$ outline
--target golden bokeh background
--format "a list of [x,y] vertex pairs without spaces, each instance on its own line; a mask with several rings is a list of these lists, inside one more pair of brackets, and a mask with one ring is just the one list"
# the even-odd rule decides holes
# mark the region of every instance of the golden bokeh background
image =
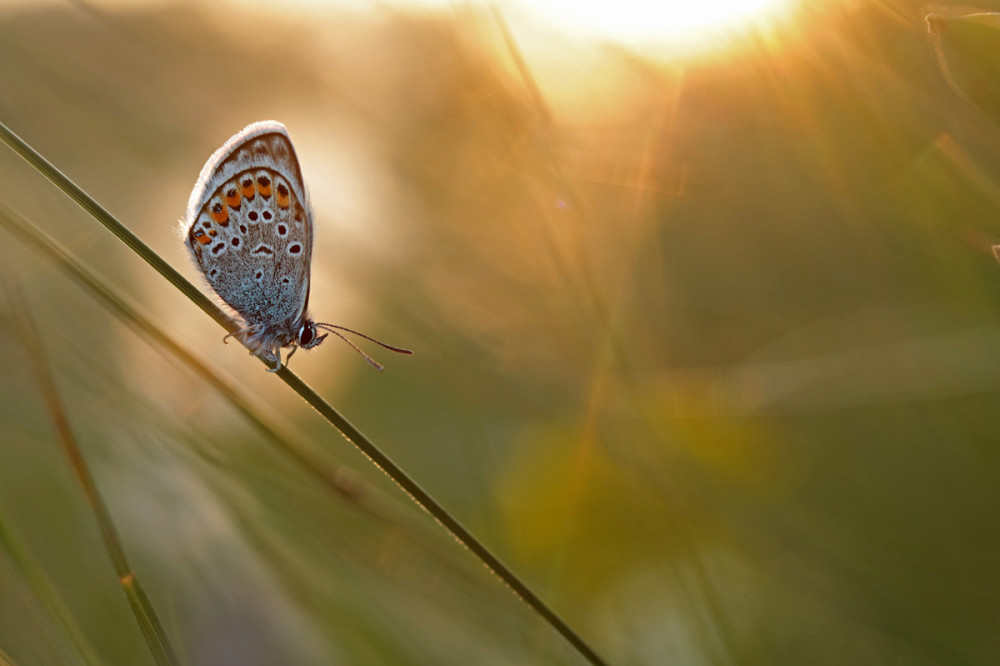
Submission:
[[[644,18],[627,2],[606,20],[559,21],[574,6],[349,4],[12,2],[0,7],[0,119],[195,282],[200,280],[176,230],[199,169],[219,144],[250,122],[271,118],[285,122],[297,149],[315,212],[311,313],[416,351],[409,359],[365,345],[388,369],[380,375],[337,340],[296,355],[290,365],[503,559],[600,654],[613,664],[994,664],[1000,659],[996,635],[1000,500],[1000,270],[989,249],[1000,236],[1000,133],[995,121],[958,95],[940,69],[923,16],[976,8],[895,0],[787,1],[706,25],[679,4]],[[114,575],[92,515],[64,459],[10,301],[22,294],[69,417],[135,569],[185,664],[580,664],[582,658],[311,410],[192,304],[12,151],[0,150],[0,200],[49,234],[171,335],[252,398],[253,413],[274,422],[336,472],[337,494],[283,453],[234,404],[15,236],[0,228],[0,339],[5,350],[0,391],[0,663],[154,663]]]

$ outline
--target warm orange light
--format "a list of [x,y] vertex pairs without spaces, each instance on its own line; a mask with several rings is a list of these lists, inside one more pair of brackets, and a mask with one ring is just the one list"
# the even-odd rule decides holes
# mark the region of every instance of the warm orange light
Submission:
[[595,0],[524,0],[520,6],[523,11],[541,19],[565,32],[631,42],[664,43],[696,39],[703,33],[740,28],[742,24],[750,25],[776,14],[790,4],[790,0]]

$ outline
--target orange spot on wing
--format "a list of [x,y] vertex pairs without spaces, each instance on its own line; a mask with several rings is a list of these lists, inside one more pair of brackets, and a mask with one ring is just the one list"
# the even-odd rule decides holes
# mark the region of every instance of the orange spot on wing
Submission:
[[209,243],[211,239],[205,232],[200,229],[196,229],[192,235],[194,239],[198,242],[203,245]]
[[224,198],[226,205],[234,209],[239,208],[242,197],[240,190],[234,185],[227,188]]
[[288,208],[290,205],[290,192],[287,186],[283,183],[278,183],[276,190],[277,195],[276,198],[277,203],[280,208]]
[[249,200],[251,200],[255,197],[256,190],[253,178],[249,175],[245,175],[240,182],[241,191],[243,196]]
[[229,213],[228,208],[217,201],[211,205],[209,215],[215,222],[223,226],[228,225]]
[[269,198],[272,193],[272,181],[268,176],[261,174],[256,179],[256,188],[258,193],[265,198]]

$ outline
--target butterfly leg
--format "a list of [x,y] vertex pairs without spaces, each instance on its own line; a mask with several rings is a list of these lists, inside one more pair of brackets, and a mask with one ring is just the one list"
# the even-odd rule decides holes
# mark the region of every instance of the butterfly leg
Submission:
[[276,360],[276,364],[274,368],[268,368],[267,371],[274,373],[279,371],[282,367],[282,363],[280,351],[279,347],[275,346],[272,352]]
[[224,344],[228,344],[228,338],[234,337],[238,339],[244,339],[244,335],[248,333],[250,329],[248,328],[244,328],[235,332],[229,333],[224,336],[223,340]]

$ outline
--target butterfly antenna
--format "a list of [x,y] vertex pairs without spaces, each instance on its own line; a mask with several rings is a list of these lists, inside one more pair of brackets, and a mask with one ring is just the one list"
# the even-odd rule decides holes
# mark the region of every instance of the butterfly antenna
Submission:
[[412,351],[387,344],[364,334],[342,326],[323,323],[315,323],[316,327],[332,333],[338,336],[348,344],[356,351],[370,364],[378,370],[383,371],[384,367],[373,359],[361,349],[352,341],[336,330],[336,328],[358,336],[375,343],[393,352],[410,355]]
[[341,335],[332,329],[338,329],[358,336],[375,343],[386,349],[397,353],[409,355],[414,353],[410,350],[390,345],[364,334],[342,326],[325,323],[317,323],[314,325],[339,335]]

